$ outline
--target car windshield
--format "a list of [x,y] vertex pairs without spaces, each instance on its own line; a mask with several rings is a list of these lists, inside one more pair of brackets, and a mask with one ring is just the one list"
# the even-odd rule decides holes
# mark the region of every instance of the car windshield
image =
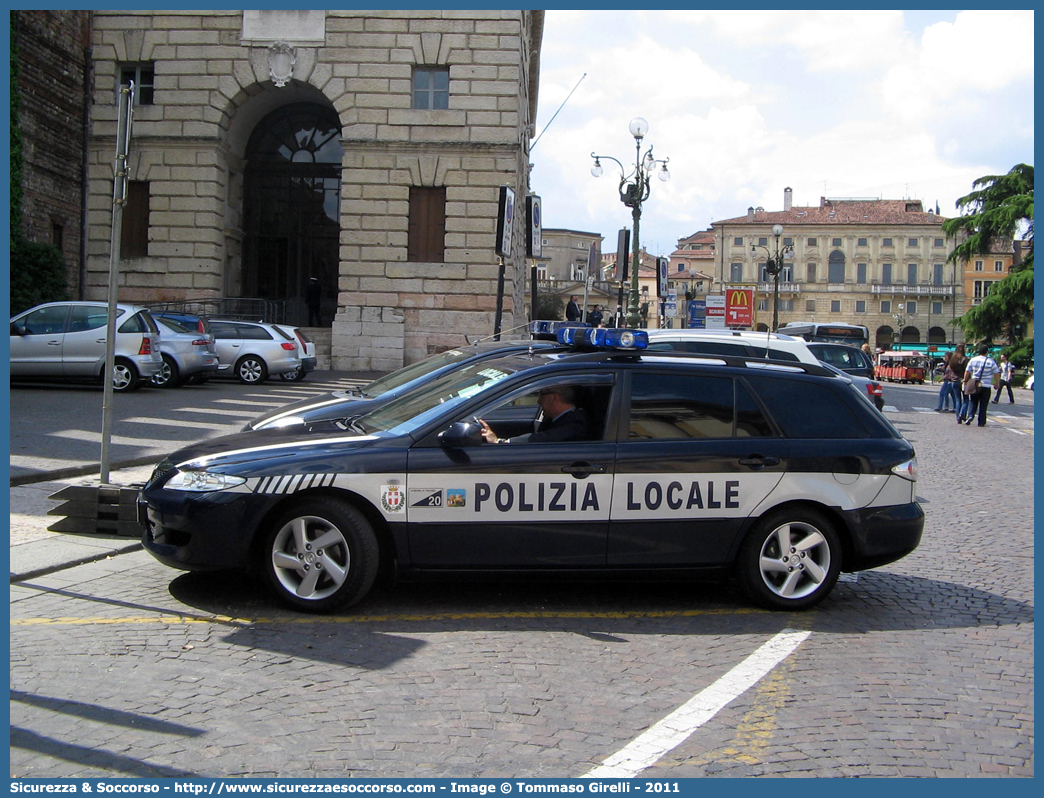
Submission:
[[364,386],[359,390],[365,398],[376,398],[387,392],[401,387],[409,383],[446,366],[450,365],[472,356],[475,352],[459,349],[453,349],[430,356],[410,365],[390,373]]
[[351,424],[366,433],[387,431],[396,436],[411,433],[439,415],[481,394],[532,363],[513,359],[498,359],[494,361],[478,362],[446,373],[419,388],[391,401],[377,409],[354,420]]

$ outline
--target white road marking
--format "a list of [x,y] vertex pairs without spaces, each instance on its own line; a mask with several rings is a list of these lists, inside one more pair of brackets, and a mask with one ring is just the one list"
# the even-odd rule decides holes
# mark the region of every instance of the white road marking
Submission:
[[669,715],[654,725],[618,752],[610,756],[599,766],[584,774],[583,778],[630,778],[656,763],[660,758],[687,740],[698,728],[711,719],[722,709],[759,681],[798,647],[811,633],[807,631],[784,630],[764,644],[742,662]]
[[236,422],[227,422],[222,424],[216,423],[210,423],[194,420],[187,422],[179,419],[146,417],[131,417],[133,418],[122,419],[120,423],[132,423],[157,425],[167,427],[183,427],[189,422],[193,428],[221,431],[229,429]]
[[1028,435],[1029,433],[1019,430],[1008,427],[1004,428],[1011,432],[1018,435]]

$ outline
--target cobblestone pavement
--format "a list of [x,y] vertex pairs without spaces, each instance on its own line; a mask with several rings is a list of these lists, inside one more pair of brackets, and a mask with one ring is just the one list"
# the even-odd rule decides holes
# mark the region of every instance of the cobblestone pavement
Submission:
[[415,584],[381,588],[349,616],[310,618],[282,610],[255,580],[226,574],[178,574],[137,551],[11,585],[11,775],[28,777],[169,776],[336,777],[562,777],[583,775],[704,689],[782,629],[809,630],[811,635],[768,674],[640,774],[646,778],[757,776],[1033,776],[1033,416],[995,415],[985,429],[957,426],[950,415],[911,411],[888,415],[917,448],[927,523],[921,547],[905,559],[840,583],[833,597],[809,614],[777,614],[751,609],[728,588],[663,584]]

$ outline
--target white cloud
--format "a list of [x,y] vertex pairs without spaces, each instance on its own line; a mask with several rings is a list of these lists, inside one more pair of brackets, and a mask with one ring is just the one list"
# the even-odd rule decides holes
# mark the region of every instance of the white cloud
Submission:
[[[793,187],[797,204],[817,204],[821,195],[921,199],[948,214],[978,176],[1005,172],[1016,163],[1033,161],[1033,12],[917,12],[922,28],[912,28],[902,12],[818,11],[700,12],[548,11],[542,57],[538,130],[547,131],[532,154],[534,188],[544,199],[546,225],[600,232],[611,248],[617,228],[630,224],[630,212],[617,197],[618,173],[609,161],[602,179],[590,177],[591,151],[614,156],[633,169],[635,150],[626,123],[639,114],[651,123],[645,143],[670,160],[671,182],[655,181],[642,218],[642,239],[654,251],[671,251],[677,239],[707,227],[712,220],[743,215],[749,205],[781,209],[784,186]],[[553,123],[551,117],[585,71],[586,77]]]

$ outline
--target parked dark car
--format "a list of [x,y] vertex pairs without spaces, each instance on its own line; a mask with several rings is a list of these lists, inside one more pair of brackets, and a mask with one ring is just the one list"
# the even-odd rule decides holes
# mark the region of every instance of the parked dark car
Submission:
[[[585,339],[575,350],[514,351],[462,365],[347,422],[343,430],[327,433],[265,429],[216,439],[173,453],[156,467],[138,501],[145,548],[163,563],[184,570],[257,568],[280,599],[296,609],[323,613],[363,600],[381,570],[406,576],[529,573],[590,579],[593,573],[736,580],[753,601],[773,609],[803,610],[828,596],[840,573],[878,567],[905,556],[919,544],[925,517],[916,499],[917,466],[912,445],[851,384],[818,365],[724,356],[708,358],[669,352],[641,353],[642,331],[596,330],[609,343],[623,331],[634,339],[598,349]],[[545,406],[573,416],[568,439],[546,435]],[[564,389],[574,408],[559,408]]]

